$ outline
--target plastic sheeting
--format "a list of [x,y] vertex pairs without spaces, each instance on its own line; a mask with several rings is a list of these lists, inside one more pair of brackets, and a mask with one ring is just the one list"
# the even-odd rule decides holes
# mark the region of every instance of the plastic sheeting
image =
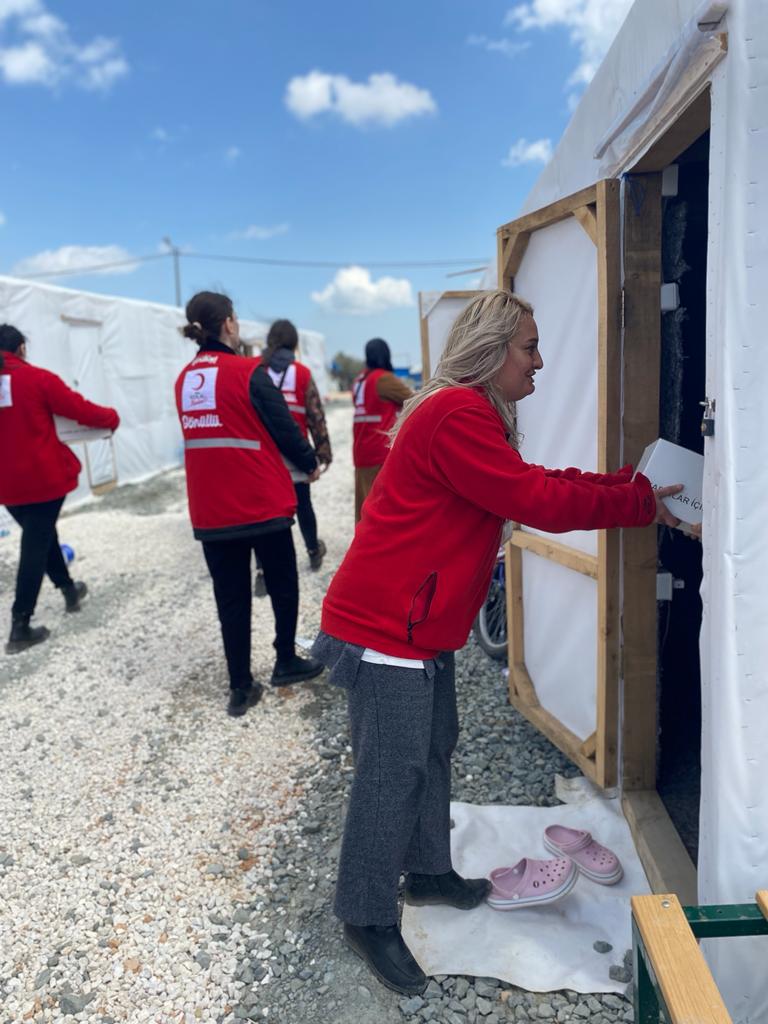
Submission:
[[[194,346],[178,332],[186,319],[179,308],[82,292],[0,276],[0,307],[3,321],[16,325],[28,338],[28,360],[54,372],[91,401],[117,408],[122,421],[113,439],[119,483],[136,482],[165,469],[180,465],[183,460],[182,438],[174,401],[173,385],[180,371],[193,355]],[[323,335],[301,330],[300,348],[314,375],[322,395],[326,389]],[[103,477],[108,459],[107,442],[97,442],[88,448],[95,478]],[[242,340],[264,339],[269,326],[258,322],[240,320]],[[84,470],[78,488],[68,497],[68,504],[85,499],[90,493]],[[82,445],[73,446],[85,469]]]
[[475,297],[466,297],[448,296],[441,292],[425,292],[419,294],[420,316],[427,319],[427,330],[429,361],[429,377],[434,376],[438,364],[446,343],[448,335],[457,317]]
[[[570,894],[554,905],[500,912],[483,905],[469,912],[442,906],[404,907],[402,925],[405,940],[427,974],[491,976],[531,991],[623,992],[626,986],[609,979],[609,966],[622,962],[625,951],[631,947],[629,896],[649,891],[628,827],[618,807],[618,800],[595,799],[551,808],[453,803],[452,860],[455,869],[465,877],[484,877],[497,867],[514,865],[523,855],[545,860],[551,856],[541,842],[544,829],[554,823],[587,830],[619,856],[626,875],[615,887],[600,886],[581,877]],[[607,942],[614,948],[611,954],[598,954],[592,947],[597,940]]]

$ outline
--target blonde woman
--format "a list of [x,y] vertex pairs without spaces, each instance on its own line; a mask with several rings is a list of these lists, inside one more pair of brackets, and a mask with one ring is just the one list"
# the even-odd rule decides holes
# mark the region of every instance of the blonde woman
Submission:
[[451,869],[449,828],[450,759],[458,737],[453,652],[463,646],[489,585],[504,521],[509,519],[550,532],[675,523],[659,498],[680,490],[672,486],[654,493],[646,477],[631,478],[631,466],[611,475],[549,470],[525,463],[518,452],[513,405],[535,392],[534,377],[543,367],[532,306],[510,292],[494,291],[477,298],[455,321],[435,377],[407,404],[393,432],[393,446],[368,497],[353,542],[326,595],[315,655],[332,669],[330,681],[347,688],[355,771],[339,864],[335,911],[344,924],[345,939],[386,986],[405,993],[422,992],[427,980],[398,932],[398,876],[405,871],[405,899],[416,904],[442,903],[469,910],[484,900],[490,885],[485,879],[463,879]]

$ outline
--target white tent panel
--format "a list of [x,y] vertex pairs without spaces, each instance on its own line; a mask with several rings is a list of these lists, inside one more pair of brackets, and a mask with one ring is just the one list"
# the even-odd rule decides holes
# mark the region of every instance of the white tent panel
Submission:
[[326,365],[325,340],[323,335],[318,332],[307,330],[299,330],[299,359],[310,369],[321,398],[325,400],[329,391],[330,383]]
[[439,292],[421,294],[421,315],[427,318],[429,363],[430,376],[434,376],[445,346],[450,331],[456,319],[459,315],[474,298],[468,297],[447,296]]

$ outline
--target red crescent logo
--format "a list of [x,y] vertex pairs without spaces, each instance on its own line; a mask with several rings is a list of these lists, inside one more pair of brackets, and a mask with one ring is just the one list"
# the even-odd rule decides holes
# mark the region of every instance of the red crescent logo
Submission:
[[203,387],[205,383],[205,377],[203,373],[198,372],[197,376],[199,379],[199,383],[192,385],[192,390],[197,391]]

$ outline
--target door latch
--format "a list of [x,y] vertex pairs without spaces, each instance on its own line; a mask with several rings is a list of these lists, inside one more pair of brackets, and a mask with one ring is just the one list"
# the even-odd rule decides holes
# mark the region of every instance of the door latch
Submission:
[[701,423],[701,434],[706,437],[712,437],[715,433],[715,419],[716,399],[707,397],[699,403],[703,408],[703,417]]

